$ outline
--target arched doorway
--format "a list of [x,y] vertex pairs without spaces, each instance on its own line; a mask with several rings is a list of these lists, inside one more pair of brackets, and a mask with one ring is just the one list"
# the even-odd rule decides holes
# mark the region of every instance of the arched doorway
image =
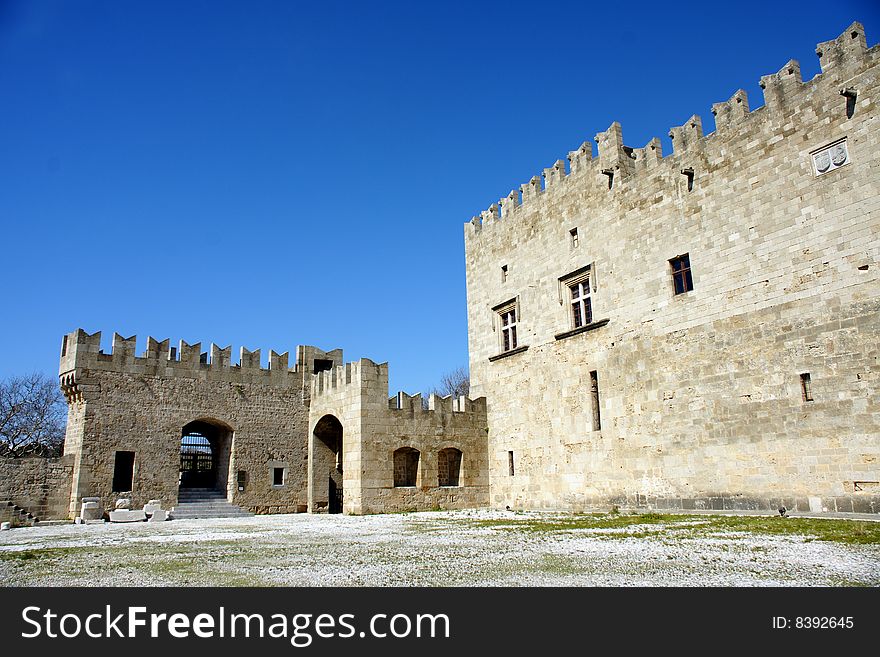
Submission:
[[325,415],[316,424],[313,431],[313,447],[311,457],[312,511],[320,511],[323,507],[330,513],[341,513],[343,508],[343,427],[339,420],[332,415]]
[[229,428],[219,423],[203,420],[198,420],[189,423],[182,428],[180,444],[180,475],[179,482],[180,488],[200,488],[222,490],[225,494],[228,483],[229,456],[232,432]]

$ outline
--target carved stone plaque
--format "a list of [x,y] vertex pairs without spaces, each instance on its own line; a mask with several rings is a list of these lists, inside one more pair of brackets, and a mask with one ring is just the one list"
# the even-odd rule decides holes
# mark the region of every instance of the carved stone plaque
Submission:
[[813,165],[818,176],[850,163],[850,159],[846,139],[843,139],[822,148],[812,153]]

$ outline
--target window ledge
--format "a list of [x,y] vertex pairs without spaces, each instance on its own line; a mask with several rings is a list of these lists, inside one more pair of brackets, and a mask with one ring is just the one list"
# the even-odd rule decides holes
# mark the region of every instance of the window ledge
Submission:
[[511,356],[521,353],[525,351],[529,348],[527,344],[508,351],[489,357],[489,361],[492,362]]
[[584,326],[569,330],[555,335],[555,340],[560,340],[596,329],[600,328],[609,323],[610,319],[606,318],[586,325]]

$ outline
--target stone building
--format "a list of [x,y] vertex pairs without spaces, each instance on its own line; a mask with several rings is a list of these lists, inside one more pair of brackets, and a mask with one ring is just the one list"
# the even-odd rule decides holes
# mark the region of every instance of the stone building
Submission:
[[311,346],[298,346],[294,367],[288,367],[288,353],[270,352],[268,369],[261,368],[260,351],[240,350],[239,364],[231,364],[231,349],[211,345],[209,352],[181,341],[177,349],[149,337],[144,354],[135,356],[136,338],[114,334],[111,354],[101,353],[99,332],[91,335],[79,330],[63,337],[59,380],[69,407],[65,454],[71,465],[67,514],[76,515],[82,497],[100,497],[106,509],[124,497],[138,507],[153,499],[176,509],[176,515],[232,513],[235,507],[257,513],[330,512],[371,513],[389,510],[479,507],[488,504],[485,401],[431,397],[428,409],[422,409],[421,398],[400,394],[388,399],[388,367],[365,359],[344,365],[342,350],[326,352]]
[[698,115],[670,131],[674,152],[663,157],[658,138],[639,149],[625,146],[618,123],[596,136],[597,153],[586,143],[465,225],[469,357],[473,400],[432,397],[424,409],[420,396],[388,395],[388,366],[365,359],[345,365],[342,352],[299,346],[291,368],[286,354],[269,353],[269,368],[260,365],[260,353],[242,349],[235,365],[229,349],[148,340],[144,353],[135,356],[135,339],[114,335],[112,353],[101,353],[99,333],[72,332],[63,341],[59,379],[70,408],[64,457],[36,465],[0,463],[0,498],[53,517],[76,515],[82,497],[100,497],[106,508],[126,496],[137,506],[155,498],[184,512],[195,491],[254,513],[319,512],[369,513],[415,509],[483,507],[580,510],[590,508],[746,509],[880,512],[880,135],[878,109],[880,47],[867,48],[864,29],[856,22],[836,39],[818,45],[822,74],[804,83],[795,60],[761,79],[765,105],[751,112],[744,90],[713,106],[715,132],[704,135]]
[[804,83],[795,60],[761,79],[765,105],[751,112],[743,89],[712,107],[716,130],[704,136],[699,115],[672,129],[673,154],[663,157],[658,138],[639,149],[625,146],[618,123],[596,136],[598,156],[587,143],[535,177],[465,225],[471,390],[488,398],[490,504],[497,507],[581,509],[612,504],[663,508],[754,509],[794,508],[815,511],[880,512],[880,124],[878,118],[880,47],[867,48],[863,26],[854,22],[839,38],[818,45],[822,74]]

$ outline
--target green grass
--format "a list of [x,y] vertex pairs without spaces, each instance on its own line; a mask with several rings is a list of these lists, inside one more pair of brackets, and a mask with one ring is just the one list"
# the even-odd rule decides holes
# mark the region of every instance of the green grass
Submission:
[[[585,530],[597,530],[597,537],[626,538],[656,536],[684,538],[733,533],[744,533],[758,535],[788,536],[847,544],[880,544],[880,522],[835,519],[787,518],[772,516],[721,516],[642,513],[612,514],[580,514],[542,517],[533,515],[516,515],[510,518],[470,521],[472,527],[531,533],[546,533]],[[630,528],[638,528],[625,533],[603,534],[601,530]]]

